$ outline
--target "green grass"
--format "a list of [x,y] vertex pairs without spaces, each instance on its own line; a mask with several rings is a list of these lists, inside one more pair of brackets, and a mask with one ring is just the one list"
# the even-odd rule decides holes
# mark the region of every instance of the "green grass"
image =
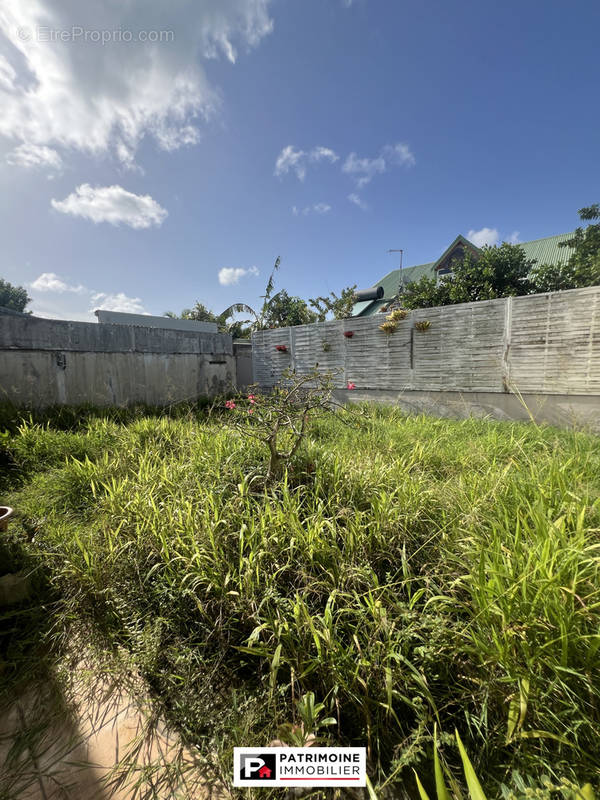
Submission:
[[38,564],[53,598],[51,636],[71,624],[93,625],[105,647],[122,646],[147,679],[163,709],[188,739],[217,757],[228,779],[233,746],[267,744],[283,724],[297,722],[296,699],[311,691],[336,723],[326,729],[331,741],[367,745],[374,787],[415,792],[414,767],[426,787],[432,761],[434,724],[441,730],[439,756],[458,782],[463,772],[453,732],[457,728],[476,772],[490,797],[517,771],[521,776],[599,785],[600,673],[600,439],[591,435],[521,424],[406,417],[393,408],[352,409],[344,425],[334,414],[314,423],[296,461],[281,482],[264,489],[265,451],[223,424],[220,417],[185,414],[120,418],[98,413],[70,417],[68,426],[47,420],[10,426],[3,443],[11,468],[12,495],[4,497],[19,511],[19,521],[12,526],[26,557]]

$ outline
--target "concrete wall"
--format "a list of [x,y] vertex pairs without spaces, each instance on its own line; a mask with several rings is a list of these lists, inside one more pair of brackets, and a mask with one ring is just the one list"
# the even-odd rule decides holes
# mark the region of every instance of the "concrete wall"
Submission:
[[394,392],[383,390],[337,390],[334,394],[337,401],[342,403],[366,401],[398,406],[408,413],[418,414],[422,413],[445,418],[463,419],[471,417],[501,420],[534,421],[539,424],[546,424],[587,429],[600,434],[600,397],[595,396],[527,393],[519,397],[515,394],[487,392],[413,391]]
[[101,405],[125,405],[142,402],[154,405],[161,405],[229,391],[236,386],[236,368],[231,336],[223,334],[160,329],[132,326],[58,321],[33,317],[0,314],[0,399],[22,406],[39,407],[57,404],[91,403]]
[[244,391],[247,387],[253,383],[252,345],[250,341],[240,340],[233,341],[233,350],[236,361],[236,374],[237,390]]

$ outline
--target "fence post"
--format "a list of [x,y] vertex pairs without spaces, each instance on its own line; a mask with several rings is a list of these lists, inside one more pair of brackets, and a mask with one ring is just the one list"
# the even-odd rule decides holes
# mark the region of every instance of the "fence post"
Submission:
[[508,297],[505,301],[505,308],[501,365],[502,375],[501,374],[503,390],[510,393],[510,352],[511,342],[512,320],[512,307],[513,297]]

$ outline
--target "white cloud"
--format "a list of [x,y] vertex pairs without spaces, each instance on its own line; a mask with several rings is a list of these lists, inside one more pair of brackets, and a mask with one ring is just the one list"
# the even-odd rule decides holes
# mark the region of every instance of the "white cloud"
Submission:
[[[152,137],[160,148],[169,150],[198,142],[197,120],[213,115],[220,105],[219,93],[208,82],[201,60],[222,56],[235,63],[238,50],[256,46],[274,28],[268,12],[271,0],[167,0],[85,3],[80,0],[1,0],[0,21],[0,134],[23,144],[74,149],[97,155],[113,153],[126,164],[132,164],[142,138]],[[84,33],[122,31],[133,37],[128,42],[116,36],[103,44],[84,39]],[[152,32],[157,41],[140,41],[139,32]],[[56,37],[66,33],[66,42]]]
[[164,220],[168,216],[168,212],[163,208],[149,195],[137,195],[127,191],[120,186],[116,185],[108,187],[93,187],[88,184],[82,184],[72,193],[68,197],[61,201],[55,199],[51,201],[53,208],[62,213],[83,217],[96,223],[107,222],[113,225],[125,224],[135,229],[147,229],[153,225],[160,226]]
[[100,309],[111,311],[141,314],[145,314],[149,313],[145,309],[141,298],[137,298],[129,297],[120,291],[119,293],[96,293],[92,295],[91,300],[93,304],[90,308],[90,312]]
[[358,188],[362,188],[372,180],[375,175],[386,171],[386,164],[385,159],[381,156],[373,159],[365,158],[358,158],[356,153],[352,152],[346,160],[342,168],[343,172],[351,174],[355,178]]
[[82,286],[73,286],[64,281],[55,273],[42,273],[37,279],[30,284],[30,288],[36,291],[43,292],[53,292],[62,293],[66,292],[81,293],[88,291]]
[[467,237],[470,241],[478,247],[482,247],[486,245],[493,246],[499,244],[499,233],[497,229],[493,229],[485,227],[477,231],[475,230],[469,230]]
[[378,156],[374,158],[359,158],[355,152],[350,153],[342,167],[342,171],[352,176],[356,182],[357,188],[361,189],[370,182],[378,174],[385,173],[390,166],[413,166],[416,162],[415,158],[407,144],[403,143],[397,143],[393,145],[385,145]]
[[508,242],[512,244],[516,244],[520,243],[520,232],[515,230],[510,236],[508,240]]
[[382,152],[388,163],[397,166],[414,166],[416,162],[414,155],[406,143],[397,143],[394,145],[385,145]]
[[368,208],[367,204],[361,199],[359,195],[355,193],[348,194],[348,200],[363,210],[367,210]]
[[9,165],[29,168],[36,167],[48,167],[59,170],[62,169],[63,164],[60,156],[56,150],[42,145],[29,144],[25,143],[18,146],[6,156],[6,160]]
[[326,160],[333,164],[340,158],[332,149],[321,146],[316,146],[309,153],[309,159],[314,162],[318,162],[322,160]]
[[219,283],[224,286],[229,286],[237,284],[241,278],[248,275],[259,276],[259,271],[256,266],[253,266],[247,269],[243,268],[223,268],[218,272]]
[[55,273],[42,273],[27,287],[31,290],[33,298],[32,309],[34,314],[39,316],[58,319],[89,321],[96,321],[92,311],[98,308],[109,310],[148,314],[141,298],[128,296],[122,292],[100,292],[82,285],[73,285]]
[[274,174],[279,177],[289,173],[290,171],[294,172],[300,181],[305,180],[307,169],[307,163],[318,163],[322,161],[327,161],[334,164],[340,158],[332,149],[322,146],[317,146],[308,151],[297,149],[291,144],[283,148],[276,161]]
[[329,204],[321,202],[308,206],[301,210],[296,206],[292,206],[292,212],[294,216],[298,216],[301,214],[305,216],[314,213],[321,215],[328,214],[333,207]]
[[275,176],[281,176],[288,173],[291,170],[295,172],[299,180],[303,181],[306,175],[306,168],[305,164],[306,154],[304,151],[295,149],[292,144],[283,148],[276,161],[275,170]]

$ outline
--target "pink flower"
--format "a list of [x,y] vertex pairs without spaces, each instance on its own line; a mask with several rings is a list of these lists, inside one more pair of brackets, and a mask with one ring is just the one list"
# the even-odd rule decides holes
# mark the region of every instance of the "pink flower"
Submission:
[[348,390],[352,390],[356,389],[356,384],[352,382],[349,381],[347,384],[347,388]]
[[232,410],[236,408],[236,404],[233,400],[229,400],[225,403],[225,407],[230,410]]
[[256,396],[253,394],[249,394],[248,397],[249,400],[254,400]]
[[255,413],[253,408],[249,408],[251,409],[248,409],[248,413],[251,414]]

